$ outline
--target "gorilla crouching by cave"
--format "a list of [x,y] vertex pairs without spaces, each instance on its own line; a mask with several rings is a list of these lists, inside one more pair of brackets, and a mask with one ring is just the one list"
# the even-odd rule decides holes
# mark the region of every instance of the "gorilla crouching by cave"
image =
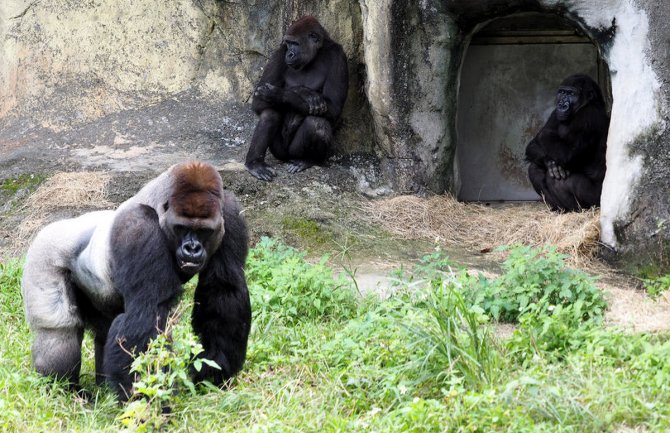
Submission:
[[131,354],[145,351],[150,340],[165,328],[167,316],[182,292],[182,284],[199,274],[191,323],[204,348],[201,356],[216,362],[220,370],[203,363],[201,371],[192,370],[195,381],[208,380],[219,385],[237,373],[244,363],[251,320],[251,310],[244,269],[248,248],[248,232],[235,196],[223,189],[221,177],[211,164],[189,162],[173,166],[143,187],[137,194],[120,205],[117,210],[90,212],[76,218],[55,222],[42,229],[29,248],[24,269],[22,288],[27,320],[34,335],[32,354],[34,368],[41,374],[64,378],[76,387],[79,381],[82,337],[86,326],[94,332],[96,383],[107,381],[123,402],[132,394]]
[[609,120],[601,91],[596,82],[586,75],[576,74],[565,79],[559,87],[556,99],[556,107],[544,126],[526,148],[526,159],[529,163],[529,178],[535,190],[554,211],[576,211],[599,205],[603,180],[606,169],[605,153]]
[[340,116],[346,99],[348,86],[348,73],[346,56],[341,46],[331,39],[327,32],[314,17],[306,16],[293,23],[288,29],[279,48],[272,55],[255,90],[252,101],[252,108],[259,117],[245,161],[246,169],[256,178],[270,182],[276,174],[265,162],[265,154],[268,149],[277,159],[289,162],[288,172],[296,173],[323,162],[329,156],[334,128]]

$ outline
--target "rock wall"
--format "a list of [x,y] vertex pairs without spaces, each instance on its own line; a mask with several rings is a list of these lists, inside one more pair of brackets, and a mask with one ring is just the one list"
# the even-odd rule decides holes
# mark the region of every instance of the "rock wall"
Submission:
[[240,102],[247,102],[270,54],[277,47],[285,30],[292,21],[305,14],[316,15],[332,37],[343,45],[349,58],[351,83],[340,142],[344,151],[371,151],[368,107],[363,95],[362,34],[359,4],[351,0],[225,2],[213,0],[182,0],[177,2],[117,0],[3,0],[0,4],[0,117],[29,115],[38,125],[55,129],[69,128],[74,124],[84,123],[121,110],[146,106],[181,92],[197,90],[204,98],[218,98]]
[[543,12],[567,18],[591,38],[609,67],[613,100],[607,159],[608,169],[603,190],[602,209],[602,241],[624,256],[667,260],[670,246],[670,200],[667,193],[670,182],[669,64],[670,12],[666,0],[423,0],[415,3],[402,0],[282,0],[233,2],[217,0],[144,1],[118,0],[2,0],[0,10],[0,128],[16,119],[29,119],[26,128],[68,129],[128,109],[144,107],[187,92],[207,101],[220,100],[246,104],[268,58],[288,25],[303,14],[314,14],[347,51],[351,79],[347,105],[337,139],[343,152],[375,153],[380,159],[388,180],[398,192],[428,190],[439,193],[457,193],[460,177],[455,164],[457,106],[462,62],[474,33],[495,18],[526,12]]
[[[646,32],[646,40],[641,42],[641,53],[645,61],[637,65],[632,55],[641,55],[622,48],[620,63],[629,67],[631,73],[620,78],[619,85],[627,91],[621,103],[618,120],[620,129],[631,129],[622,141],[621,159],[637,163],[640,169],[635,179],[629,181],[625,172],[608,174],[607,182],[608,204],[619,203],[614,209],[604,208],[602,223],[604,231],[602,240],[617,248],[621,259],[634,264],[644,264],[650,261],[657,263],[666,273],[670,267],[670,173],[670,9],[666,1],[642,0],[633,4],[639,5],[643,20],[628,31],[631,36]],[[617,198],[618,184],[630,182],[630,192],[625,202]],[[653,76],[655,81],[639,79],[646,76]]]

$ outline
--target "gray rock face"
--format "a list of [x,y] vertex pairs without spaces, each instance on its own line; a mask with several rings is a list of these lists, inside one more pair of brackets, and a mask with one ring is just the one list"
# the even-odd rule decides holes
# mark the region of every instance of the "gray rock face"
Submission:
[[[3,0],[0,4],[0,153],[25,147],[40,148],[50,158],[62,157],[57,149],[66,149],[67,159],[121,146],[150,148],[151,135],[159,134],[167,143],[154,146],[162,152],[181,145],[179,157],[189,154],[211,158],[219,152],[223,159],[241,160],[253,126],[253,114],[235,115],[248,107],[249,97],[271,52],[276,48],[287,25],[304,14],[315,15],[334,38],[343,45],[349,58],[350,88],[342,124],[335,139],[342,153],[376,154],[386,178],[398,192],[428,191],[458,194],[462,182],[457,160],[460,73],[473,37],[496,18],[525,13],[540,13],[562,17],[594,44],[604,67],[600,68],[611,103],[611,125],[608,138],[607,173],[603,189],[601,220],[603,243],[630,257],[667,258],[670,223],[668,188],[670,183],[669,66],[670,12],[665,0],[438,0],[314,0],[225,2],[217,0],[191,0],[174,3],[160,0]],[[161,111],[171,99],[177,101],[167,117],[185,126],[175,134],[160,128]],[[102,144],[92,137],[98,127],[114,130],[113,138]],[[197,127],[199,123],[215,118],[219,106],[224,114],[220,125]],[[221,142],[230,125],[244,125],[225,143]],[[150,129],[134,125],[132,116],[137,112]],[[157,117],[148,117],[144,108],[156,107]],[[198,114],[198,100],[206,106],[203,117]]]
[[3,0],[0,5],[0,117],[13,116],[30,117],[34,123],[57,131],[93,121],[116,112],[150,105],[182,92],[198,91],[204,100],[220,100],[244,103],[248,101],[270,53],[277,48],[288,25],[303,14],[315,14],[334,39],[343,45],[350,60],[351,86],[339,141],[342,152],[371,151],[369,110],[363,94],[362,39],[360,8],[356,2],[346,0],[289,2],[269,1],[224,2],[213,0],[196,0],[180,2],[116,0],[77,1],[65,0]]

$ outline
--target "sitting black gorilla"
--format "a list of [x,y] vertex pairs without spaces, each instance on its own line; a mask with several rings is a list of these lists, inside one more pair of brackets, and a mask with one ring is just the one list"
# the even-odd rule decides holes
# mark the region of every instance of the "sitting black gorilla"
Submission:
[[565,79],[558,89],[555,108],[544,126],[526,148],[526,159],[529,163],[529,178],[535,190],[554,211],[575,211],[599,205],[603,180],[605,175],[606,165],[605,159],[607,134],[609,121],[601,91],[596,82],[586,75],[576,74]]
[[264,161],[267,148],[279,160],[290,162],[288,169],[289,173],[296,173],[324,161],[329,155],[334,127],[340,116],[347,96],[348,82],[347,59],[341,46],[331,39],[327,32],[314,17],[307,16],[293,23],[288,29],[280,47],[272,54],[253,96],[252,107],[259,117],[244,164],[251,175],[265,181],[271,181],[276,174]]

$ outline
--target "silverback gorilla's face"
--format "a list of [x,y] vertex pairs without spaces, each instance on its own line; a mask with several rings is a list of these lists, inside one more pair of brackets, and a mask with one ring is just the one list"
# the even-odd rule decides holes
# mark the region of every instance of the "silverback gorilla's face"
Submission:
[[217,171],[206,172],[195,170],[182,170],[176,182],[182,184],[163,206],[164,213],[161,224],[177,263],[179,270],[185,274],[191,276],[199,272],[206,265],[209,258],[220,246],[224,233],[224,222],[222,214],[222,189]]
[[171,212],[169,208],[166,217],[166,234],[174,252],[177,265],[184,274],[191,276],[199,272],[206,264],[210,256],[220,245],[224,232],[223,220],[220,211],[205,217],[188,217]]
[[179,269],[187,275],[193,275],[199,272],[205,265],[212,252],[216,250],[220,243],[223,232],[223,222],[221,219],[220,222],[208,221],[206,225],[189,226],[180,224],[174,225],[173,230],[174,234],[177,241],[176,244],[175,256]]

